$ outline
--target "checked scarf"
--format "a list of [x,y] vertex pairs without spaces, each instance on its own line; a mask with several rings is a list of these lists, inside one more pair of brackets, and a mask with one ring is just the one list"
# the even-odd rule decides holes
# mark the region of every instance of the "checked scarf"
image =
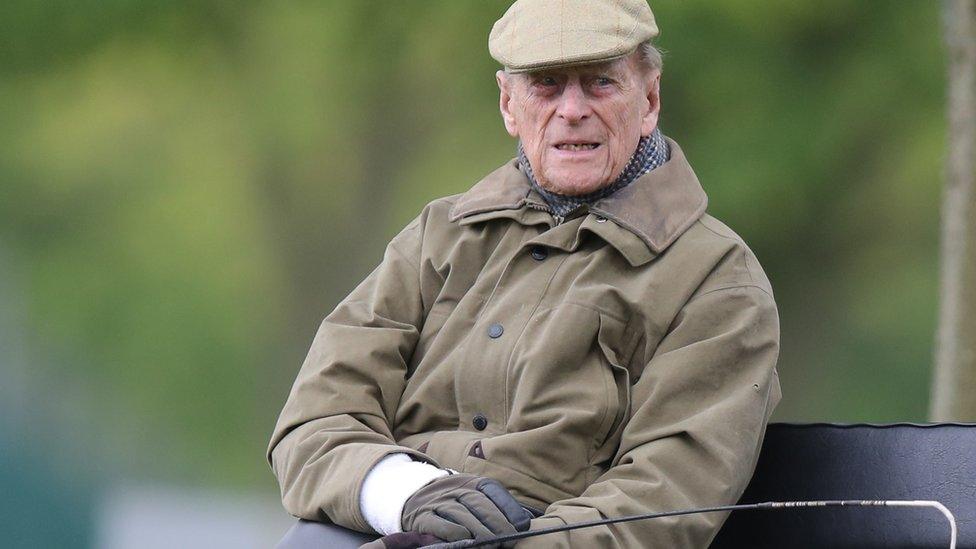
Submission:
[[538,184],[534,176],[533,171],[520,141],[517,149],[519,166],[528,178],[534,190],[541,195],[555,215],[563,217],[583,205],[591,205],[597,201],[608,196],[625,187],[641,176],[663,164],[669,159],[670,153],[669,148],[660,129],[656,128],[649,136],[640,138],[635,151],[621,173],[614,182],[607,186],[585,195],[574,196],[562,195],[545,190]]

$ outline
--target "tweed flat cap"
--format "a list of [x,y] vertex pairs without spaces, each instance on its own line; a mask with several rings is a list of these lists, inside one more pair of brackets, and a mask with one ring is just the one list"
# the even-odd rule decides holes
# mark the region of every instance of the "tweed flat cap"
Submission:
[[612,60],[628,54],[636,49],[641,43],[658,35],[658,29],[652,12],[646,0],[517,0],[494,25],[489,37],[489,49],[491,56],[512,72],[518,72]]

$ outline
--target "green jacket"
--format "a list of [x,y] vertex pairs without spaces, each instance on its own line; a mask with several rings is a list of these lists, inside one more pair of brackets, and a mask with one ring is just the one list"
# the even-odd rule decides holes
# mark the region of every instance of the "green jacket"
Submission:
[[[670,139],[671,160],[559,225],[512,161],[497,169],[464,194],[436,200],[390,242],[382,262],[322,323],[279,419],[269,447],[269,458],[280,483],[285,508],[294,515],[370,532],[359,508],[359,491],[365,475],[378,460],[393,452],[405,452],[436,465],[499,480],[525,505],[545,512],[532,528],[632,514],[735,503],[750,478],[771,411],[781,396],[775,367],[780,329],[770,284],[753,254],[736,234],[706,213],[706,196],[680,148]],[[726,516],[705,514],[587,529],[522,541],[518,547],[706,547]]]

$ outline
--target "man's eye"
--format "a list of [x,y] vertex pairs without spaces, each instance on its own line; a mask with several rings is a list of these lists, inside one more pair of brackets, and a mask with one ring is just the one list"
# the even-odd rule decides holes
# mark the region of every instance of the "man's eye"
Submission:
[[597,85],[602,87],[609,86],[613,84],[613,80],[611,78],[605,77],[599,77],[594,81]]
[[544,86],[554,86],[558,83],[557,82],[555,78],[550,76],[545,76],[547,77],[542,77],[539,79],[539,83]]

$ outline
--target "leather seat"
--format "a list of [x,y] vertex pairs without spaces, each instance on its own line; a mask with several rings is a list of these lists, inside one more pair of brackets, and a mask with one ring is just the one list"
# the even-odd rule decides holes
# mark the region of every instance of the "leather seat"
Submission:
[[[771,424],[768,429],[755,474],[739,503],[771,501],[856,499],[936,500],[948,507],[956,517],[958,528],[958,547],[976,547],[976,424],[894,424],[890,425],[788,424]],[[949,547],[949,526],[945,517],[935,509],[873,507],[869,508],[832,508],[743,511],[734,511],[710,547],[717,548],[902,548]]]

